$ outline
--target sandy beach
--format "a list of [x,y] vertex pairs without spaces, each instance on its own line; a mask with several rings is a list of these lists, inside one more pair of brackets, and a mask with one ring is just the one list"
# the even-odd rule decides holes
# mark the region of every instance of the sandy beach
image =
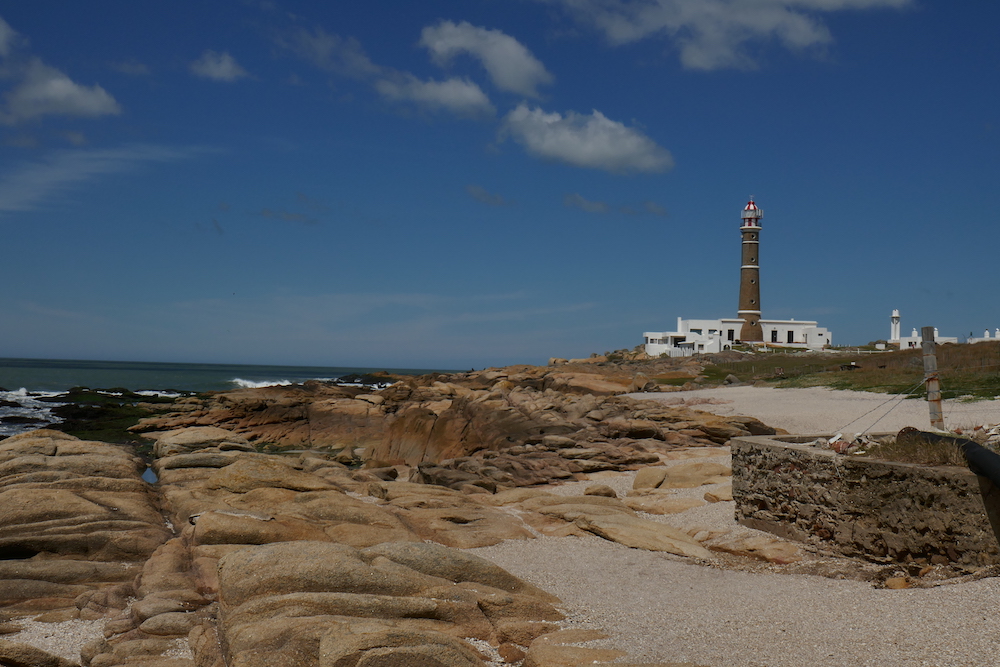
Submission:
[[[684,404],[696,409],[721,415],[755,416],[768,425],[785,429],[794,434],[822,434],[870,432],[895,432],[907,426],[923,429],[930,429],[928,406],[924,400],[904,399],[893,395],[854,391],[843,391],[820,387],[787,389],[744,386],[735,386],[671,393],[641,393],[628,395],[636,398],[660,401],[666,404]],[[967,429],[976,425],[1000,423],[1000,400],[969,401],[945,400],[942,404],[946,427]]]
[[[596,538],[551,538],[505,543],[475,552],[561,597],[573,623],[604,629],[613,637],[600,644],[629,652],[624,662],[687,662],[708,667],[812,667],[907,666],[959,667],[997,664],[1000,649],[1000,578],[903,590],[878,589],[868,583],[815,576],[742,572],[696,565],[673,556],[624,547]],[[890,432],[906,426],[929,428],[926,403],[909,399],[889,406],[886,395],[835,391],[823,388],[789,389],[730,387],[679,393],[633,395],[668,402],[704,402],[691,407],[723,415],[750,415],[794,433],[813,434],[870,430]],[[696,525],[717,530],[750,531],[733,521],[733,503],[728,501],[662,517],[646,516],[687,530]],[[1000,400],[961,404],[950,400],[944,405],[947,425],[968,425],[1000,422]],[[599,481],[612,484],[621,496],[630,488],[631,474]]]

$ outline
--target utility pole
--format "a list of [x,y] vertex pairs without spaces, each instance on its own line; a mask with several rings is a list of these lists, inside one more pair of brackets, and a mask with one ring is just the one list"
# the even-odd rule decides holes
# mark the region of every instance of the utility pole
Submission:
[[927,394],[930,422],[932,428],[940,431],[944,431],[944,423],[941,399],[936,356],[935,327],[922,327],[921,332],[923,361]]

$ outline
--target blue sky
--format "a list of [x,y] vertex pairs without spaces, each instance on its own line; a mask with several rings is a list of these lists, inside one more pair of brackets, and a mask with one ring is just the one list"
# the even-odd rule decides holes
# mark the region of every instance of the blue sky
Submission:
[[739,272],[739,213],[751,193],[764,211],[761,257],[763,317],[817,319],[843,345],[888,337],[890,310],[901,309],[903,332],[931,324],[953,337],[1000,326],[997,285],[1000,65],[995,35],[1000,5],[984,0],[522,0],[318,2],[221,0],[184,10],[174,2],[35,2],[0,5],[0,223],[4,231],[1,356],[168,361],[461,368],[544,361],[638,345],[644,331],[671,329],[677,318],[735,317]]

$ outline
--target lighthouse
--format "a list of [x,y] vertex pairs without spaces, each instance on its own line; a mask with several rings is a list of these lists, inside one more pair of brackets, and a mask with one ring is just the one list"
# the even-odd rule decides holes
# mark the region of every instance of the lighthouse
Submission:
[[762,211],[751,198],[741,213],[741,235],[742,239],[739,306],[737,316],[717,319],[688,319],[678,316],[676,331],[644,331],[644,352],[650,357],[679,357],[722,352],[730,349],[738,342],[748,343],[752,346],[758,346],[766,340],[770,343],[793,349],[821,351],[832,344],[832,333],[812,320],[765,320],[761,319],[759,253]]
[[741,214],[742,258],[738,317],[743,320],[739,338],[742,342],[764,342],[763,329],[760,322],[761,316],[759,274],[759,237],[761,230],[760,220],[763,216],[763,211],[755,203],[752,196]]

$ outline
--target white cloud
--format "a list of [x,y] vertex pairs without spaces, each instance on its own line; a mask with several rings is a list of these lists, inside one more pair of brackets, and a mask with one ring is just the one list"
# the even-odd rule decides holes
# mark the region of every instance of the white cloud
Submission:
[[496,112],[488,98],[478,85],[466,79],[453,78],[443,81],[423,81],[408,73],[376,81],[374,85],[377,91],[385,98],[392,101],[410,101],[433,110],[443,109],[462,116],[491,116]]
[[565,195],[563,202],[565,206],[572,208],[578,208],[590,213],[594,213],[605,214],[609,212],[610,208],[605,202],[593,201],[589,201],[577,193]]
[[278,38],[278,44],[294,52],[301,57],[311,62],[317,67],[355,78],[370,78],[383,74],[383,68],[373,63],[364,51],[357,39],[349,37],[345,38],[326,32],[322,27],[318,27],[312,32],[303,28]]
[[0,17],[0,56],[3,60],[2,77],[13,81],[13,85],[3,94],[3,104],[0,108],[0,123],[10,125],[48,115],[61,115],[95,117],[120,114],[121,108],[112,96],[99,85],[86,86],[75,83],[63,72],[42,62],[39,58],[17,53],[28,42]]
[[663,34],[675,40],[684,66],[691,69],[710,70],[729,67],[746,68],[755,66],[755,61],[744,51],[747,44],[755,41],[776,40],[788,48],[798,50],[825,45],[832,42],[832,35],[815,14],[822,12],[884,8],[900,8],[911,4],[913,0],[753,0],[575,0],[542,0],[561,5],[581,20],[597,27],[613,45],[634,42],[656,34]]
[[13,50],[23,39],[1,16],[0,18],[0,57],[8,57]]
[[494,116],[495,109],[487,96],[478,85],[468,79],[452,78],[442,81],[420,79],[409,72],[403,72],[373,63],[357,40],[351,37],[345,38],[327,32],[320,27],[311,32],[304,29],[281,36],[278,40],[279,45],[290,50],[319,68],[370,83],[384,99],[394,102],[410,102],[434,111],[445,110],[460,116],[475,117]]
[[443,20],[439,25],[425,27],[422,32],[420,44],[429,50],[437,63],[446,64],[456,55],[466,53],[480,60],[494,83],[498,88],[531,97],[538,97],[537,86],[552,83],[553,77],[528,49],[515,39],[498,30],[490,30],[474,26],[467,22],[458,24]]
[[465,187],[466,192],[473,198],[480,202],[490,206],[505,206],[511,203],[505,198],[502,195],[491,193],[481,186],[474,184],[470,184]]
[[91,150],[68,150],[55,152],[43,159],[24,163],[19,167],[0,176],[0,212],[26,211],[38,209],[42,202],[73,188],[94,180],[103,175],[133,170],[143,163],[172,161],[187,158],[199,149],[175,149],[164,147],[144,145],[136,145],[117,149]]
[[66,115],[90,117],[119,114],[122,110],[113,97],[98,85],[84,86],[73,82],[67,75],[33,57],[20,72],[20,82],[4,95],[5,105],[0,114],[0,121],[11,124],[45,115]]
[[240,66],[229,52],[220,53],[210,50],[206,50],[201,57],[190,64],[190,68],[193,74],[200,77],[220,81],[231,82],[249,76],[248,72]]
[[667,212],[665,208],[657,203],[648,199],[647,201],[643,202],[643,207],[645,211],[654,215],[661,216],[666,216]]
[[591,115],[583,115],[570,111],[564,116],[557,112],[547,113],[539,108],[532,109],[522,103],[505,117],[500,136],[510,136],[531,154],[544,159],[558,161],[579,167],[602,169],[611,172],[657,172],[673,167],[673,159],[669,152],[640,131],[608,118],[595,109]]

